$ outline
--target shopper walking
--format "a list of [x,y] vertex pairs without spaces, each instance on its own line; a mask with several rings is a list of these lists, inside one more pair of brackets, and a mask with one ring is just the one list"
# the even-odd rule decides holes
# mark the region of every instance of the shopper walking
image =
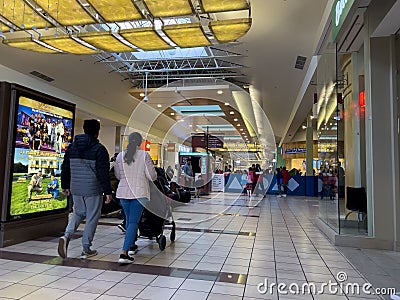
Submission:
[[276,179],[278,190],[278,196],[276,197],[281,198],[282,196],[282,173],[280,168],[276,168]]
[[286,167],[283,167],[281,173],[282,171],[282,185],[284,190],[283,197],[287,197],[287,186],[289,182],[290,178],[290,174],[289,173],[286,169]]
[[253,182],[254,175],[253,174],[254,172],[252,167],[249,167],[249,170],[247,176],[247,182],[246,186],[247,194],[250,198],[252,196],[254,180]]
[[193,175],[193,171],[191,163],[191,159],[187,159],[187,160],[184,166],[183,167],[184,179],[185,189],[189,191],[193,184],[192,185]]
[[74,142],[70,144],[65,153],[64,160],[62,166],[61,180],[62,192],[68,196],[72,195],[73,203],[73,213],[69,220],[64,236],[59,239],[58,248],[59,255],[63,258],[67,258],[67,251],[68,243],[82,221],[86,217],[86,224],[83,233],[82,242],[83,250],[80,258],[85,259],[97,255],[97,250],[90,250],[101,212],[103,200],[103,192],[106,196],[106,203],[110,203],[112,196],[109,174],[109,155],[105,147],[99,143],[98,137],[100,129],[100,123],[96,120],[91,120],[85,120],[83,125],[84,133],[76,136]]
[[138,247],[135,243],[139,222],[143,211],[143,207],[150,198],[150,191],[149,180],[153,181],[157,179],[157,174],[154,167],[149,153],[139,148],[142,142],[142,138],[139,133],[135,132],[129,135],[129,143],[126,150],[122,152],[117,156],[114,168],[116,177],[120,180],[118,187],[116,196],[120,199],[126,218],[126,232],[122,249],[118,262],[122,264],[133,262],[133,254],[137,251]]

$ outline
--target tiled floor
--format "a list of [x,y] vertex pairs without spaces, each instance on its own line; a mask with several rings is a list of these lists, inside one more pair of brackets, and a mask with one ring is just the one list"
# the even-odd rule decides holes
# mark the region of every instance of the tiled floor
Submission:
[[[174,209],[174,218],[177,223],[176,242],[169,242],[169,230],[164,231],[168,239],[166,250],[160,251],[156,241],[139,239],[139,251],[135,256],[135,264],[121,267],[116,263],[124,237],[115,225],[119,220],[102,218],[98,227],[93,247],[99,251],[99,255],[86,261],[77,258],[81,251],[81,240],[78,235],[70,244],[68,254],[70,258],[63,260],[57,257],[57,237],[47,237],[0,249],[0,299],[138,299],[311,299],[382,299],[378,296],[340,292],[333,296],[326,287],[324,294],[293,295],[297,283],[301,290],[302,284],[313,283],[317,289],[324,283],[338,284],[337,273],[346,272],[347,282],[363,284],[367,281],[338,249],[330,244],[313,223],[318,211],[318,200],[299,198],[278,199],[272,195],[262,199],[245,200],[236,194],[224,194],[220,193]],[[356,264],[362,272],[368,273],[371,269],[363,264],[363,259],[369,259],[377,264],[394,256],[399,262],[399,255],[390,253],[382,260],[372,252],[341,249],[351,257],[360,258]],[[399,268],[395,268],[392,277],[379,268],[365,276],[370,280],[383,275],[399,288]],[[273,292],[260,293],[257,287],[264,288],[265,284],[275,284]],[[277,292],[276,284],[292,285],[291,290],[287,288],[281,293]],[[378,287],[383,282],[375,281]]]

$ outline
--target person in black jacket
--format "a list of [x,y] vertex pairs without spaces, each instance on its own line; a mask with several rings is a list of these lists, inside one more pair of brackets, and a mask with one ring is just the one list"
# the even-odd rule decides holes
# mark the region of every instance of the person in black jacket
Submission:
[[72,195],[74,209],[65,231],[65,235],[59,239],[58,250],[59,255],[63,258],[67,258],[67,252],[68,244],[72,236],[84,218],[86,218],[86,224],[83,233],[82,242],[83,250],[80,258],[84,259],[97,255],[97,250],[90,250],[101,212],[103,192],[106,196],[105,204],[110,203],[112,196],[112,191],[110,183],[109,171],[110,167],[109,159],[109,155],[105,147],[99,143],[98,137],[100,128],[100,123],[96,120],[85,120],[83,125],[84,133],[76,136],[74,142],[70,144],[65,153],[61,175],[61,185],[63,194],[68,196]]

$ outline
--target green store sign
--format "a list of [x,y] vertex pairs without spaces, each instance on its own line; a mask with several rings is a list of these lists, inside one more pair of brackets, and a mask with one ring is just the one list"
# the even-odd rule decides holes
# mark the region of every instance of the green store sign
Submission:
[[350,10],[354,4],[355,0],[335,0],[332,9],[331,13],[332,23],[332,36],[334,42],[342,26],[348,15]]

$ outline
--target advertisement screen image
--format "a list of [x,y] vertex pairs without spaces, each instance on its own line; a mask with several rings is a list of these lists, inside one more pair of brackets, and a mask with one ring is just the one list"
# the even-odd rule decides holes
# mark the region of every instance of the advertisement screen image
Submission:
[[73,122],[74,116],[72,111],[35,100],[26,97],[20,96],[18,100],[14,157],[10,212],[11,217],[16,216],[65,208],[67,205],[67,199],[61,192],[61,184],[60,180],[61,166],[66,148],[72,142],[73,126]]

